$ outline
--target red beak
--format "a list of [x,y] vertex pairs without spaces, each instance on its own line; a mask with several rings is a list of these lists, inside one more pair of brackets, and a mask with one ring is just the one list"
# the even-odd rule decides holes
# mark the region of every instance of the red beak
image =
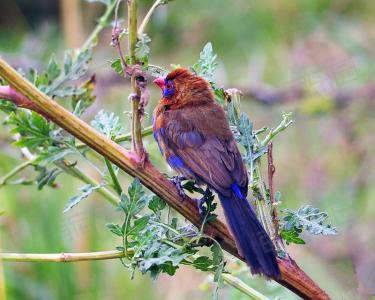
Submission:
[[164,88],[165,84],[165,79],[163,77],[159,77],[153,81],[156,85],[157,85],[162,89]]

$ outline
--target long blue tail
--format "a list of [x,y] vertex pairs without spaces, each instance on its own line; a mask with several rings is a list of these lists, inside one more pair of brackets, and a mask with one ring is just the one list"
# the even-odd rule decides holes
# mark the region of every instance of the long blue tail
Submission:
[[276,258],[276,252],[273,244],[268,235],[259,221],[249,202],[244,198],[239,198],[234,192],[232,198],[227,198],[219,194],[219,195],[226,217],[240,253],[245,259],[253,274],[260,274],[277,279],[280,278],[280,272]]

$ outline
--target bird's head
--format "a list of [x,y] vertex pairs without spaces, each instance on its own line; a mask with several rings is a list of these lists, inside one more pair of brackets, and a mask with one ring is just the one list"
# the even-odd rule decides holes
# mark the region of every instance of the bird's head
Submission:
[[153,81],[162,89],[162,98],[161,102],[165,105],[172,107],[180,107],[184,105],[191,105],[195,103],[202,102],[213,101],[214,97],[210,86],[208,82],[204,79],[192,73],[188,70],[183,68],[178,68],[173,71],[169,73],[166,77],[160,77]]

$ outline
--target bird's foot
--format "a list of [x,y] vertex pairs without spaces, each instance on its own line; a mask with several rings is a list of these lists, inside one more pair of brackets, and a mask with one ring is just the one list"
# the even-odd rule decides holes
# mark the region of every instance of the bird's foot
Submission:
[[185,200],[185,199],[187,196],[183,188],[182,183],[183,180],[186,180],[186,178],[182,176],[173,176],[171,179],[171,181],[175,186],[177,189],[179,194],[182,199],[182,201]]

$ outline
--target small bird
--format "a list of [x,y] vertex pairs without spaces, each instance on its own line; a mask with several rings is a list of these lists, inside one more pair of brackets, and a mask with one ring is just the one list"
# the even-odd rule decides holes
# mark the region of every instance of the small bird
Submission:
[[224,210],[226,218],[240,253],[245,259],[253,274],[262,274],[269,278],[280,278],[280,271],[277,263],[275,247],[259,221],[253,209],[247,199],[248,185],[247,171],[227,121],[225,112],[220,105],[216,103],[212,89],[207,81],[183,68],[177,68],[165,77],[158,78],[154,81],[162,90],[162,98],[154,110],[153,121],[154,136],[164,157],[169,165],[184,178],[193,179],[199,184],[205,184],[217,193]]

